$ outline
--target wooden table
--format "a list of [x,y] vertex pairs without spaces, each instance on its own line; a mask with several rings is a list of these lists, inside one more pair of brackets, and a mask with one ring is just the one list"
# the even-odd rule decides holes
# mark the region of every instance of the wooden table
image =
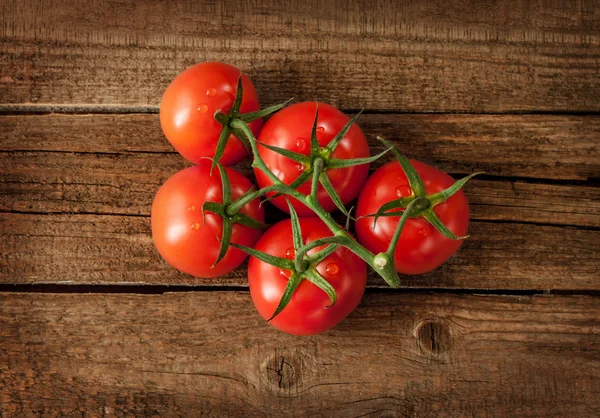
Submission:
[[[4,0],[0,10],[0,416],[267,416],[570,416],[600,416],[600,4],[596,1],[464,1],[358,2],[306,0],[283,5],[276,1],[201,2]],[[403,288],[394,292],[373,275],[361,306],[336,329],[319,336],[302,338],[285,335],[266,324],[253,309],[243,268],[216,280],[203,280],[180,274],[160,259],[151,242],[149,210],[155,191],[171,174],[188,165],[170,146],[160,131],[157,105],[166,86],[184,68],[204,60],[221,60],[239,66],[253,78],[264,106],[293,97],[298,101],[320,99],[351,113],[365,108],[360,124],[377,151],[376,134],[395,140],[405,153],[457,176],[476,171],[487,172],[466,187],[472,210],[471,237],[453,259],[430,274],[403,278]],[[247,161],[238,167],[250,175]]]

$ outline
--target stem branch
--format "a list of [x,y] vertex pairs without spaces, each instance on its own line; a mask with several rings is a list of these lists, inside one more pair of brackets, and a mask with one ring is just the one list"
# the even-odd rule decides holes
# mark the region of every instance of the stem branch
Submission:
[[[334,233],[334,237],[343,242],[342,245],[362,259],[381,275],[384,280],[392,287],[399,287],[400,280],[393,267],[393,263],[382,270],[382,266],[377,264],[379,258],[359,243],[341,226],[332,217],[320,204],[317,199],[309,198],[295,189],[290,187],[281,181],[267,166],[258,151],[257,141],[247,124],[240,120],[234,119],[230,123],[233,130],[240,131],[248,140],[252,149],[254,157],[253,165],[265,173],[271,180],[274,184],[268,188],[272,191],[276,191],[293,197],[311,209],[329,228]],[[296,259],[303,259],[296,256]],[[264,193],[265,189],[260,189]]]

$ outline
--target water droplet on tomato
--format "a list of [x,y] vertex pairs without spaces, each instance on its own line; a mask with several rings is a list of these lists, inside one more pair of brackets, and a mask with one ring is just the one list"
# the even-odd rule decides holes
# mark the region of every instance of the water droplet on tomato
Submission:
[[194,205],[191,205],[188,207],[188,211],[192,212],[196,210],[194,209],[196,209]]
[[331,263],[326,266],[326,273],[330,275],[336,275],[339,271],[339,267],[338,265],[334,263]]
[[406,197],[412,195],[412,190],[409,186],[405,185],[401,186],[400,186],[395,189],[397,197],[399,198]]
[[290,272],[287,270],[282,270],[284,269],[280,270],[280,275],[286,279],[289,279],[290,277]]
[[427,237],[429,234],[429,230],[427,228],[423,228],[419,230],[418,233],[420,235],[423,237]]
[[216,95],[217,90],[214,88],[209,88],[208,90],[207,88],[206,95],[211,97]]
[[296,140],[296,146],[297,150],[302,151],[304,151],[306,148],[306,142],[304,138],[300,137],[299,136]]
[[305,167],[303,164],[297,164],[297,169],[298,173],[302,173],[304,171]]
[[319,126],[320,127],[317,127],[316,131],[318,132],[316,133],[323,134],[325,132],[325,128],[321,126]]
[[286,258],[290,259],[294,259],[295,257],[295,249],[291,247],[287,249],[285,253]]
[[199,104],[197,110],[202,113],[206,113],[208,110],[208,106],[205,104]]
[[196,230],[198,230],[200,228],[200,224],[199,222],[195,222],[191,224],[191,229]]

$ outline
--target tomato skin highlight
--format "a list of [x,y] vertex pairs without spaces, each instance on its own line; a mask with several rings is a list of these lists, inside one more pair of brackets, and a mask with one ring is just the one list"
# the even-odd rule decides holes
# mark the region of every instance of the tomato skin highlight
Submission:
[[[310,137],[316,110],[316,102],[303,102],[289,106],[278,112],[267,121],[258,138],[259,143],[264,143],[293,151],[301,154],[310,155]],[[368,175],[369,164],[346,168],[327,170],[327,174],[342,201],[345,205],[357,196]],[[318,120],[317,139],[321,147],[328,144],[350,119],[349,117],[334,107],[324,103],[318,103],[319,116]],[[367,141],[360,127],[355,122],[330,157],[344,159],[369,157],[370,153]],[[280,180],[287,184],[291,183],[302,173],[303,168],[290,159],[259,145],[259,152],[266,164]],[[319,184],[318,199],[326,211],[331,212],[337,208],[323,187]],[[314,216],[312,210],[293,198],[290,199],[299,216]],[[255,168],[255,174],[260,188],[274,184],[260,169]],[[269,201],[285,212],[290,213],[285,198],[279,197]],[[302,194],[310,194],[311,179],[297,188]]]
[[[331,301],[325,292],[309,281],[303,280],[292,297],[288,305],[269,323],[280,330],[295,335],[313,335],[331,329],[351,313],[358,305],[363,295],[366,284],[367,270],[365,262],[346,248],[340,247],[317,266],[317,270],[337,291],[337,303],[327,309]],[[251,256],[249,261],[248,272],[250,292],[254,305],[263,318],[269,319],[275,311],[287,284],[290,272],[270,265]],[[291,221],[287,219],[274,225],[265,232],[255,245],[256,249],[278,257],[294,258],[289,250],[293,248]],[[317,217],[299,219],[305,244],[320,238],[333,235],[326,225]],[[310,255],[325,247],[319,247],[309,252]]]
[[[445,237],[424,219],[420,217],[407,220],[394,255],[395,270],[404,274],[421,274],[431,271],[449,259],[462,244],[462,240],[452,240]],[[412,193],[407,179],[398,161],[393,161],[377,169],[368,179],[359,197],[356,212],[357,217],[375,213],[383,204],[401,197],[406,197]],[[373,217],[358,219],[355,225],[358,241],[373,253],[385,252],[390,242],[400,218],[401,217],[379,217],[373,230]],[[457,236],[465,236],[468,230],[469,220],[469,206],[464,192],[460,190],[446,201],[433,209],[442,222]],[[442,191],[456,182],[453,178],[436,168],[415,160],[410,160],[413,166],[421,177],[428,195]]]
[[[228,273],[240,265],[247,255],[242,251],[230,246],[225,256],[215,267],[211,268],[218,256],[222,231],[222,220],[220,216],[207,211],[205,225],[202,215],[202,205],[207,201],[222,203],[222,186],[219,172],[216,168],[210,177],[210,161],[203,161],[199,166],[189,167],[174,174],[161,186],[156,195],[152,207],[151,219],[153,240],[158,251],[165,261],[178,270],[197,277],[210,278],[221,276]],[[234,223],[231,242],[252,247],[261,234],[261,231]],[[250,181],[237,171],[227,168],[232,188],[232,198],[236,199],[252,187]],[[244,206],[241,212],[264,223],[264,211],[259,205],[259,200],[255,199]]]
[[[160,106],[160,121],[163,132],[169,141],[182,156],[197,165],[203,157],[214,157],[217,144],[223,126],[214,119],[214,114],[219,110],[228,112],[234,101],[237,88],[237,83],[241,70],[233,66],[218,62],[204,62],[193,66],[180,73],[168,87],[163,95]],[[244,74],[241,79],[244,91],[240,110],[242,114],[261,109],[252,80]],[[248,154],[242,143],[232,134],[229,139],[220,163],[227,166],[242,160]],[[263,119],[258,119],[248,124],[256,137],[262,126]]]

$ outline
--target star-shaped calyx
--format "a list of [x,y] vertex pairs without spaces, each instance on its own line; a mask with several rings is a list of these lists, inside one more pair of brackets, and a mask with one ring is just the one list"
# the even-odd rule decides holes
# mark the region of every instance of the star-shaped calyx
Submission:
[[[269,321],[275,317],[287,306],[296,290],[303,280],[307,280],[314,284],[326,293],[330,300],[329,308],[336,303],[337,296],[335,290],[331,284],[317,271],[316,266],[336,250],[341,241],[340,238],[335,236],[327,237],[304,244],[302,234],[300,223],[298,216],[290,202],[286,197],[290,212],[294,252],[294,260],[274,256],[252,248],[232,243],[231,245],[266,263],[291,272],[288,282],[276,309],[269,319]],[[324,245],[328,246],[311,255],[306,254],[311,250]]]
[[241,207],[234,213],[227,209],[236,201],[232,201],[231,187],[229,177],[225,168],[217,162],[212,163],[217,166],[220,174],[222,189],[222,203],[208,201],[203,204],[202,209],[202,214],[205,222],[205,212],[208,211],[214,213],[222,218],[222,235],[218,238],[220,241],[220,250],[217,258],[213,265],[213,267],[223,259],[230,245],[233,228],[235,223],[256,229],[265,229],[267,225],[241,212]]
[[[401,217],[397,226],[393,237],[387,250],[384,254],[391,260],[392,260],[397,245],[403,228],[407,220],[411,218],[423,217],[427,221],[445,237],[454,240],[461,240],[467,238],[468,236],[459,237],[454,234],[439,218],[433,210],[436,206],[444,202],[456,193],[473,177],[481,173],[475,173],[465,177],[457,181],[450,187],[440,192],[428,195],[427,194],[422,180],[408,158],[402,154],[388,141],[380,137],[377,138],[387,147],[391,147],[396,158],[403,170],[408,180],[412,193],[411,195],[394,200],[382,205],[376,213],[362,216],[365,217],[373,217],[373,225],[375,225],[379,217],[384,216]],[[396,209],[404,209],[399,211]]]
[[[259,144],[270,150],[286,157],[304,167],[303,171],[293,182],[288,185],[292,188],[296,188],[312,178],[310,199],[316,204],[318,187],[320,185],[325,189],[338,209],[348,217],[350,217],[350,213],[346,209],[340,197],[334,187],[327,173],[327,170],[347,168],[370,163],[378,159],[391,150],[391,147],[374,156],[362,158],[344,159],[334,158],[333,155],[336,149],[352,125],[356,122],[362,111],[352,118],[348,122],[326,146],[320,146],[317,137],[317,126],[319,111],[317,107],[310,137],[310,149],[309,155],[297,153],[290,150],[263,143]],[[269,200],[281,195],[277,194],[267,199]]]
[[240,113],[240,108],[242,103],[243,93],[242,73],[241,72],[237,83],[236,94],[232,106],[228,114],[219,109],[214,116],[216,121],[223,125],[217,145],[212,165],[211,170],[215,168],[216,163],[220,160],[224,152],[229,138],[232,132],[240,140],[247,150],[251,155],[251,148],[245,134],[232,126],[233,120],[238,120],[247,124],[253,121],[267,116],[285,107],[292,99],[290,99],[283,103],[267,107],[267,108],[243,114]]

